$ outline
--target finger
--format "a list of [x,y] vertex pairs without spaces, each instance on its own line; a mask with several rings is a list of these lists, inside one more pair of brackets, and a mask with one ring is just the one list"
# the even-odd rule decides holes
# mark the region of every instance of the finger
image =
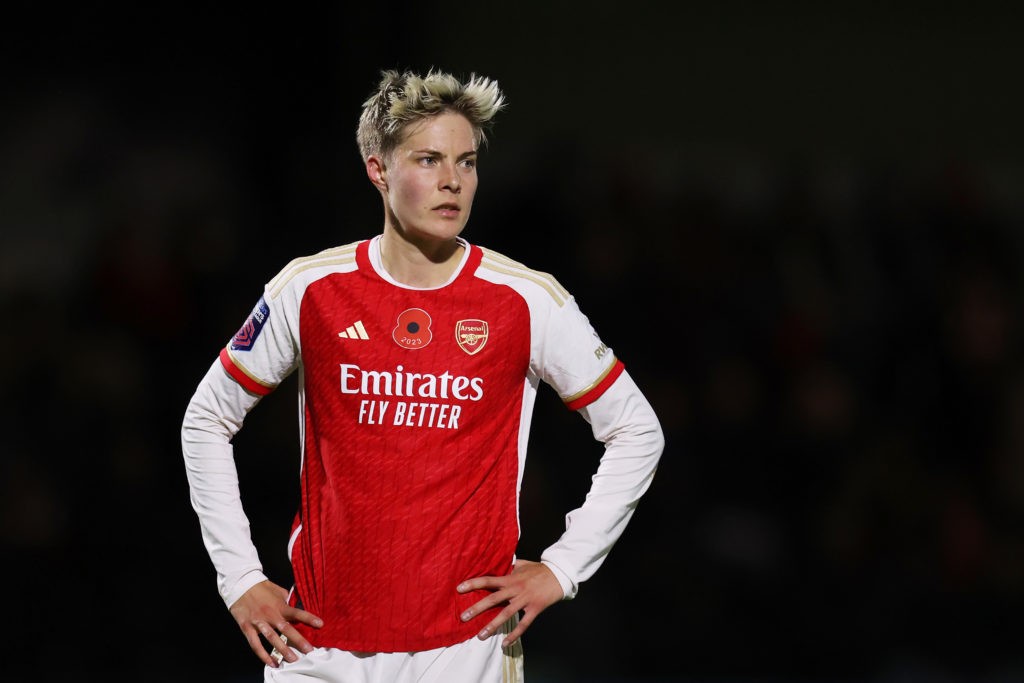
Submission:
[[273,668],[277,668],[277,664],[272,658],[261,641],[259,632],[254,628],[250,627],[249,629],[243,629],[244,634],[253,652],[265,665]]
[[[285,644],[284,652],[276,647],[270,652],[270,657],[274,660],[276,664],[280,665],[283,660],[286,660],[287,654],[290,654],[297,659],[290,647],[287,647],[288,639],[283,633],[280,638]],[[289,662],[294,660],[288,659]]]
[[285,622],[277,628],[280,631],[282,638],[290,648],[295,648],[306,654],[312,652],[314,648],[302,634],[290,623]]
[[310,654],[315,648],[296,630],[292,628],[281,633],[282,639],[287,645],[286,650],[292,650],[296,649],[305,654]]
[[517,611],[511,607],[506,607],[479,632],[477,636],[480,640],[485,640],[498,632],[502,625],[510,619]]
[[503,592],[496,592],[485,597],[464,611],[460,616],[463,622],[469,621],[496,606],[508,603],[508,596]]
[[484,576],[466,580],[460,583],[456,588],[458,593],[467,593],[472,591],[485,589],[490,590],[497,590],[503,587],[505,582],[503,577]]
[[515,628],[508,634],[506,636],[502,643],[503,648],[513,645],[526,631],[534,619],[535,615],[528,614],[524,614],[519,621]]
[[289,622],[300,622],[315,628],[321,628],[323,625],[323,620],[316,615],[302,609],[289,607],[281,611],[283,615]]
[[[276,653],[287,662],[294,662],[298,660],[298,656],[287,645],[286,641],[279,632],[268,624],[264,623],[258,626],[260,632]],[[271,658],[277,659],[271,654]]]

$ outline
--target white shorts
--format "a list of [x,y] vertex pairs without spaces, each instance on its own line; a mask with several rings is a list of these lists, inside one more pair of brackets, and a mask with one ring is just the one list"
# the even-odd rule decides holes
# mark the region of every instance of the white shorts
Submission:
[[502,627],[496,634],[485,640],[474,637],[455,645],[424,651],[405,653],[359,653],[329,648],[315,648],[309,655],[296,651],[300,659],[293,663],[282,661],[278,668],[264,667],[264,683],[308,683],[314,681],[324,681],[332,683],[524,683],[522,641],[506,648],[501,647],[501,641],[519,619],[514,619]]

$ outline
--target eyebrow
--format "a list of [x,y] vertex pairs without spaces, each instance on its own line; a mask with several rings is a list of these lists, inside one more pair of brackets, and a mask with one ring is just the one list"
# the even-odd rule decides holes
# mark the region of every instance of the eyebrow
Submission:
[[[435,156],[446,156],[442,152],[433,148],[423,148],[410,150],[413,154],[427,154]],[[478,156],[478,150],[471,150],[459,154],[456,158],[458,161],[469,157]]]

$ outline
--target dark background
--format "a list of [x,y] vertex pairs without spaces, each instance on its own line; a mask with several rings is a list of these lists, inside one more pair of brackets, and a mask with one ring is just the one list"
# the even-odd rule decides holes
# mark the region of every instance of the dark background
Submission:
[[[524,638],[530,681],[1024,681],[1021,617],[1024,600],[1024,359],[1021,336],[1024,161],[1021,28],[1010,3],[703,4],[687,9],[632,3],[553,3],[239,6],[9,3],[0,12],[0,433],[0,530],[7,590],[4,679],[27,680],[252,681],[261,671],[219,598],[190,503],[179,446],[180,419],[196,383],[256,302],[263,284],[292,257],[373,235],[381,229],[379,199],[365,179],[353,138],[360,107],[385,67],[478,72],[498,79],[509,100],[481,162],[481,186],[466,237],[559,277],[645,390],[663,421],[668,442],[658,476],[621,542],[575,601],[549,608]],[[244,499],[268,573],[286,584],[285,546],[298,477],[295,384],[293,379],[259,405],[235,443]],[[579,504],[600,451],[585,424],[545,388],[538,403],[523,496],[523,556],[532,557],[558,536],[566,510]]]

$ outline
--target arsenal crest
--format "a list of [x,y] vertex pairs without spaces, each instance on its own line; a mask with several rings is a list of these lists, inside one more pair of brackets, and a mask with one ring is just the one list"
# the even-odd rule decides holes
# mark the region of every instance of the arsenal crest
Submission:
[[457,343],[462,350],[471,355],[478,353],[485,345],[487,341],[489,332],[487,322],[475,319],[469,319],[456,322],[455,335]]

